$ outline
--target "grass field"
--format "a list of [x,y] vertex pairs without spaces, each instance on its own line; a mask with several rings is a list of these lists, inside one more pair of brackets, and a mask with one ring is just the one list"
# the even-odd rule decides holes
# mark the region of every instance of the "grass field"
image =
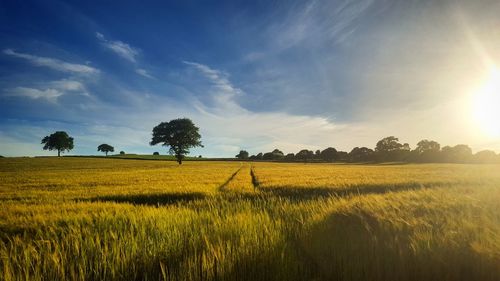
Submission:
[[307,164],[189,161],[180,166],[171,161],[150,161],[95,158],[0,158],[0,280],[493,280],[500,280],[500,165],[450,165],[446,164],[390,165]]

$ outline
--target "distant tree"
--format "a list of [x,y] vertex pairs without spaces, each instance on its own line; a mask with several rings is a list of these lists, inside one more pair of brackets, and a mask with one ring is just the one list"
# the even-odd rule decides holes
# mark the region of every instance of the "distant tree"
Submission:
[[52,151],[53,150],[57,150],[58,152],[58,157],[60,157],[60,153],[63,152],[72,150],[74,147],[73,142],[73,138],[69,136],[66,132],[62,131],[56,131],[56,132],[48,136],[46,136],[42,139],[41,144],[45,144],[44,145],[43,149]]
[[241,159],[248,159],[249,157],[249,153],[247,151],[243,150],[242,150],[234,157]]
[[199,155],[198,158],[202,158],[202,155]]
[[435,141],[429,140],[421,140],[421,141],[417,143],[417,147],[412,152],[412,160],[419,162],[436,162],[439,160],[440,152],[440,144]]
[[306,162],[314,158],[314,152],[310,150],[304,149],[300,151],[295,155],[295,157],[296,159],[305,161]]
[[440,151],[440,144],[435,141],[429,140],[421,140],[421,141],[417,143],[417,147],[414,149],[420,154],[422,154],[430,151],[435,153]]
[[109,152],[114,152],[114,147],[110,145],[106,144],[102,144],[97,147],[97,151],[104,152],[106,155],[107,157],[108,153]]
[[125,155],[125,152],[124,151],[120,151],[119,154],[121,155]]
[[453,147],[447,146],[443,147],[441,151],[441,160],[445,162],[460,163],[466,163],[471,161],[472,159],[472,151],[470,147],[466,145],[462,144],[460,144]]
[[263,155],[261,154],[263,153],[260,153],[256,155],[251,155],[249,158],[249,159],[254,160],[261,160]]
[[[329,162],[333,162],[337,157],[337,151],[335,148],[329,147],[319,153],[319,158],[325,161]],[[319,149],[316,153],[317,156],[318,154]]]
[[262,159],[265,160],[273,160],[273,153],[271,152],[266,152],[265,154],[264,152]]
[[263,155],[261,152],[256,155],[252,155],[250,158],[250,159],[255,160],[261,160],[263,159]]
[[284,158],[284,153],[278,149],[275,149],[271,152],[273,156],[273,159],[279,159]]
[[474,162],[479,163],[499,163],[500,161],[500,157],[494,151],[488,150],[483,150],[478,152],[472,157],[474,158]]
[[349,154],[347,152],[343,151],[337,151],[337,156],[336,161],[347,162],[349,159]]
[[375,151],[380,152],[390,152],[400,150],[403,146],[400,142],[399,144],[399,139],[393,136],[388,137],[384,138],[383,139],[377,142],[376,146]]
[[153,128],[153,136],[150,145],[155,145],[160,143],[164,146],[170,146],[169,153],[175,155],[178,163],[181,164],[185,155],[189,153],[189,149],[193,147],[203,147],[200,140],[201,136],[199,133],[199,128],[195,126],[192,120],[185,118],[171,120],[170,122],[163,122]]
[[272,152],[268,152],[263,154],[262,157],[263,160],[278,160],[284,158],[284,153],[278,149],[274,149]]
[[160,155],[159,152],[153,152],[154,157],[155,156],[159,156]]
[[314,158],[319,159],[321,159],[321,152],[318,148],[318,150],[316,150],[314,154]]
[[288,161],[293,161],[295,158],[295,154],[293,153],[289,153],[285,155],[284,159]]
[[410,147],[407,143],[403,144],[399,143],[399,139],[393,136],[389,136],[377,142],[375,150],[377,159],[379,161],[401,161],[408,157],[410,152]]
[[373,156],[374,152],[372,149],[365,147],[355,147],[349,153],[348,157],[350,162],[364,162],[373,161]]

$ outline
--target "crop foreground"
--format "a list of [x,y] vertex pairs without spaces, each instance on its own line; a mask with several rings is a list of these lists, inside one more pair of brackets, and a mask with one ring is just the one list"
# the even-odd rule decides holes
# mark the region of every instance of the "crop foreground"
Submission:
[[69,158],[6,158],[0,161],[0,280],[9,280],[500,280],[500,165],[459,165],[455,164],[381,165],[303,164],[192,161],[179,165],[169,161]]

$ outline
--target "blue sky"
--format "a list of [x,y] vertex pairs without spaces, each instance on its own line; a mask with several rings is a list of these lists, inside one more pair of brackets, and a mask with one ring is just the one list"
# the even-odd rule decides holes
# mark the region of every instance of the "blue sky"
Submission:
[[478,92],[500,60],[500,2],[491,0],[467,1],[358,0],[324,1],[0,1],[0,155],[53,155],[41,149],[40,139],[57,130],[65,130],[75,138],[75,149],[69,154],[97,154],[96,147],[105,142],[129,153],[166,153],[166,148],[149,146],[152,128],[161,122],[181,117],[191,118],[200,128],[204,147],[192,151],[194,155],[232,157],[242,148],[253,154],[278,148],[286,152],[296,152],[302,149],[321,149],[330,146],[349,151],[356,146],[374,147],[377,140],[393,134],[413,147],[420,139],[433,139],[444,145],[469,144],[475,151],[488,148],[500,151],[500,138],[476,121],[473,103]]

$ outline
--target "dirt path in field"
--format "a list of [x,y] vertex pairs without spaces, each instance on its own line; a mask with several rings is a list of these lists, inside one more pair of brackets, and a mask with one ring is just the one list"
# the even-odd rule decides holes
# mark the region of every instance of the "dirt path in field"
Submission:
[[242,169],[243,167],[243,165],[240,165],[240,166],[223,184],[218,187],[218,191],[222,191],[221,192],[225,191],[230,183]]
[[252,170],[250,164],[246,163],[242,163],[239,169],[234,173],[232,175],[229,179],[217,189],[221,192],[251,192],[255,191],[254,178]]
[[252,182],[252,183],[254,190],[258,190],[260,185],[260,183],[257,178],[255,174],[254,168],[252,165],[250,168],[250,174]]

